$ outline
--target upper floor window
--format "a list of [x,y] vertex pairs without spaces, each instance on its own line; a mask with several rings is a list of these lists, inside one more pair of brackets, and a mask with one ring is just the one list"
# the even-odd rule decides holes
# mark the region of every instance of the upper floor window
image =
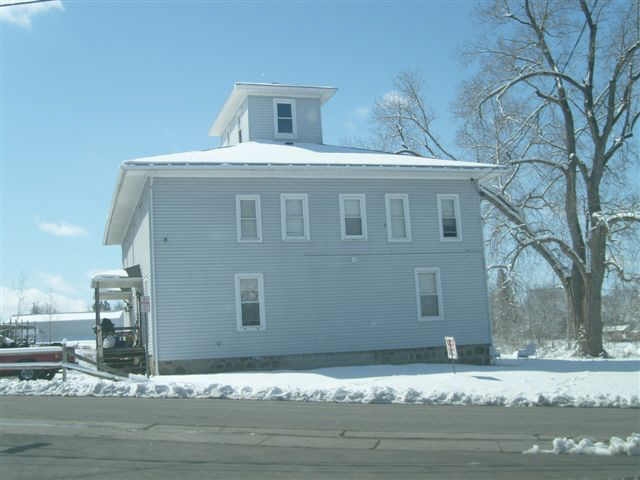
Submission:
[[440,231],[440,240],[461,240],[461,227],[460,220],[459,197],[457,194],[437,194]]
[[262,242],[262,229],[260,199],[260,195],[236,195],[236,202],[237,238],[238,242]]
[[309,226],[308,199],[307,194],[281,194],[281,227],[283,240],[310,240]]
[[296,108],[295,100],[278,99],[274,99],[274,116],[275,136],[283,138],[293,138],[296,134],[295,112]]
[[344,240],[356,239],[367,240],[367,234],[365,194],[339,194],[341,225],[341,238]]
[[387,234],[388,241],[411,241],[411,231],[408,194],[385,194]]

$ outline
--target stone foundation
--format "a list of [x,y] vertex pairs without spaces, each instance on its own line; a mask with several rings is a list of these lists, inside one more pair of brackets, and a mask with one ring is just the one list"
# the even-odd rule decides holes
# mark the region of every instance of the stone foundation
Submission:
[[[163,361],[159,361],[159,369],[161,374],[188,374],[256,370],[301,370],[330,367],[375,364],[439,363],[448,363],[445,346],[419,348],[325,353],[249,357],[240,357]],[[459,359],[457,363],[488,365],[490,361],[490,345],[486,344],[457,345]]]

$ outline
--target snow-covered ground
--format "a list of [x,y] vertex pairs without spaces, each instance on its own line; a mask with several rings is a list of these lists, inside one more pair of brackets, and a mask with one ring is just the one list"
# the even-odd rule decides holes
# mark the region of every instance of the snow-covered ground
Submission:
[[602,442],[597,442],[589,438],[584,438],[577,442],[574,439],[562,437],[555,438],[552,442],[552,449],[547,450],[541,449],[539,445],[535,445],[530,449],[523,452],[525,454],[534,454],[549,453],[558,455],[563,454],[611,456],[627,455],[628,456],[640,456],[640,434],[634,433],[625,439],[618,437],[611,437],[608,443]]
[[452,373],[450,366],[442,364],[381,365],[330,368],[302,371],[247,372],[200,375],[160,376],[148,379],[137,376],[125,381],[117,382],[99,379],[75,372],[70,373],[67,382],[63,382],[60,375],[50,381],[21,382],[16,379],[0,379],[0,395],[116,396],[120,397],[253,399],[369,403],[402,403],[444,405],[493,405],[518,406],[556,405],[560,406],[640,408],[640,360],[632,359],[609,360],[547,359],[503,359],[493,366],[457,365],[457,373]]
[[[533,358],[544,359],[553,359],[557,360],[564,359],[573,359],[579,357],[575,345],[569,347],[566,341],[561,340],[547,342],[541,345],[535,345]],[[611,359],[640,359],[640,342],[633,342],[625,341],[623,342],[604,342],[604,348]],[[508,345],[497,346],[497,349],[503,358],[517,358],[518,349],[527,350],[527,342],[525,342],[518,348],[512,345]]]

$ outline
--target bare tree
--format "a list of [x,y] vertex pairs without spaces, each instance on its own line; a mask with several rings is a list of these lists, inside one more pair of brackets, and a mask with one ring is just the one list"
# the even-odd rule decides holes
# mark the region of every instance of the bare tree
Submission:
[[521,334],[521,323],[522,321],[521,308],[516,298],[513,279],[508,277],[504,269],[500,268],[497,273],[496,284],[495,288],[491,293],[493,333],[496,338],[501,342],[511,346],[515,345],[522,341]]
[[[578,342],[580,353],[596,356],[605,354],[602,343],[602,293],[605,276],[610,273],[626,279],[631,275],[622,255],[630,244],[637,247],[640,202],[629,169],[637,164],[636,145],[631,142],[640,117],[640,104],[637,85],[640,78],[640,0],[575,0],[562,2],[549,0],[495,0],[494,4],[477,12],[491,34],[468,51],[478,63],[477,74],[464,85],[457,112],[466,122],[459,136],[460,145],[482,162],[510,166],[510,172],[491,185],[478,184],[479,193],[490,203],[489,218],[504,255],[504,265],[511,267],[529,250],[540,256],[558,278],[566,293],[569,310],[569,332]],[[395,149],[453,158],[437,141],[416,77],[406,73],[399,76],[398,94],[377,101],[375,119],[382,125],[385,142]]]

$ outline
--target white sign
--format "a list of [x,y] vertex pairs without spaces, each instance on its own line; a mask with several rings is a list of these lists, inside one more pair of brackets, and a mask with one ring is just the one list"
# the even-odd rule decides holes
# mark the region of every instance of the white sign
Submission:
[[142,313],[146,313],[150,312],[150,297],[148,296],[143,296],[140,301],[140,306]]
[[447,355],[450,360],[457,360],[458,358],[457,350],[455,341],[454,337],[447,337],[445,336],[444,338],[447,351]]

